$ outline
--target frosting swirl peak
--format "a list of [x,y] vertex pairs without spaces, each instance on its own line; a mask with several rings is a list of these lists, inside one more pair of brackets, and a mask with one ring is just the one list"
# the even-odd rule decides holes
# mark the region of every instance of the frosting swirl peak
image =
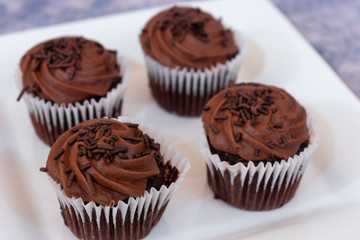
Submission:
[[23,92],[25,91],[46,100],[50,100],[59,104],[65,103],[66,104],[81,101],[93,97],[103,97],[112,87],[121,82],[121,77],[119,76],[120,68],[117,62],[115,51],[106,50],[102,45],[94,41],[79,37],[61,37],[59,38],[43,42],[30,49],[21,59],[20,66],[22,73]]
[[63,190],[68,197],[80,197],[86,202],[93,201],[100,204],[107,205],[132,197],[142,196],[147,188],[148,180],[155,182],[154,177],[160,177],[160,173],[159,164],[162,164],[163,159],[159,151],[160,146],[152,139],[138,128],[137,124],[127,123],[121,123],[115,120],[101,119],[94,119],[79,124],[62,135],[54,144],[49,154],[46,166],[47,172],[56,182],[60,184]]
[[217,151],[234,155],[240,157],[240,161],[273,161],[279,159],[286,159],[295,155],[301,148],[302,144],[306,142],[309,138],[309,132],[306,123],[307,115],[305,110],[295,99],[282,89],[273,86],[269,86],[260,84],[249,83],[247,84],[240,84],[230,88],[225,89],[210,99],[204,108],[202,114],[202,119],[207,137],[211,146]]
[[197,8],[181,7],[175,7],[161,12],[148,21],[140,36],[140,40],[145,53],[165,66],[174,67],[180,66],[181,67],[201,69],[209,68],[219,63],[224,63],[228,60],[232,59],[239,51],[234,39],[232,31],[224,28],[220,20],[216,20],[209,14],[204,12]]

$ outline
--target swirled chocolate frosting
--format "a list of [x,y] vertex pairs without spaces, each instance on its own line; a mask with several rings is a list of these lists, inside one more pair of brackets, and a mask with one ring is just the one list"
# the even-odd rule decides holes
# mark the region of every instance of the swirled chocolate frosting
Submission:
[[169,170],[163,164],[163,158],[159,151],[160,145],[139,129],[137,124],[127,123],[122,123],[114,120],[102,119],[93,119],[79,124],[66,132],[56,141],[52,147],[47,160],[46,167],[40,170],[47,171],[51,178],[61,185],[61,187],[68,197],[80,197],[86,202],[93,201],[99,204],[107,205],[132,197],[142,196],[146,190],[158,184],[164,184],[164,177],[170,182],[175,181],[177,177],[177,172],[170,168],[174,175],[169,177]]
[[302,144],[308,141],[309,137],[309,133],[306,122],[307,116],[305,109],[291,96],[282,89],[276,87],[259,84],[240,84],[230,88],[225,89],[210,99],[204,108],[202,114],[202,119],[207,137],[211,147],[217,151],[239,157],[238,161],[270,161],[280,159],[286,159],[295,155],[301,148]]
[[146,54],[165,66],[172,67],[178,66],[182,67],[200,69],[210,68],[218,63],[224,63],[228,60],[232,59],[239,51],[234,39],[233,32],[228,29],[225,29],[220,20],[216,20],[209,14],[198,9],[186,7],[174,7],[159,13],[148,21],[140,36],[142,47]]
[[50,100],[59,104],[65,103],[65,104],[77,102],[94,97],[95,98],[105,96],[109,90],[122,80],[119,75],[120,68],[117,62],[116,52],[104,49],[102,45],[94,41],[79,37],[61,37],[55,39],[40,43],[29,50],[21,59],[20,66],[22,73],[23,92],[27,92],[46,100]]

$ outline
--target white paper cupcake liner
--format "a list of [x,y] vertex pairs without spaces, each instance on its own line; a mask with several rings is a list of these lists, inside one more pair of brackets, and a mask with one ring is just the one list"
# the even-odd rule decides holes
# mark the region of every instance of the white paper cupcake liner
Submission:
[[[256,165],[251,161],[246,165],[240,162],[234,165],[230,165],[225,161],[221,161],[219,155],[210,153],[209,144],[205,132],[202,125],[200,129],[200,137],[201,151],[207,165],[208,173],[208,180],[214,191],[214,184],[213,179],[217,179],[222,178],[220,183],[222,187],[226,186],[227,190],[224,191],[229,195],[223,199],[232,205],[249,210],[267,210],[281,206],[292,197],[302,176],[310,158],[317,147],[318,140],[317,131],[317,125],[313,115],[307,111],[308,116],[307,123],[310,134],[310,141],[308,146],[301,152],[297,155],[274,163],[269,162],[265,164],[261,162]],[[241,206],[246,202],[249,202],[250,188],[259,195],[252,194],[254,198],[261,198],[254,200],[254,205],[249,209],[245,206]],[[276,200],[284,202],[278,203],[265,194],[271,194],[276,191],[274,198],[283,198]],[[268,206],[255,205],[255,201],[262,201]],[[256,184],[254,184],[253,179],[256,179]],[[243,190],[248,192],[240,192]],[[287,192],[287,189],[292,192]],[[221,198],[222,196],[217,196]]]
[[[200,115],[202,107],[211,96],[231,84],[235,80],[241,64],[246,56],[248,49],[248,45],[245,37],[238,32],[233,31],[236,43],[239,48],[239,53],[232,59],[223,64],[220,63],[213,67],[205,69],[192,69],[178,67],[172,68],[167,67],[161,64],[147,55],[145,57],[145,61],[150,80],[150,84],[153,95],[162,107],[169,111],[174,111],[181,115]],[[193,106],[197,103],[199,106],[195,107]],[[172,96],[166,96],[166,94],[170,94]],[[186,97],[191,98],[189,101]]]
[[[96,204],[92,202],[85,203],[81,198],[67,197],[59,184],[49,177],[50,181],[54,187],[60,204],[63,210],[67,209],[67,214],[70,214],[78,234],[84,239],[91,239],[99,237],[101,239],[137,239],[148,234],[152,226],[156,224],[166,207],[174,191],[178,189],[187,172],[190,168],[189,160],[183,157],[181,153],[176,151],[169,141],[165,140],[163,136],[159,134],[149,126],[140,123],[139,128],[153,138],[161,146],[160,150],[165,162],[171,161],[171,166],[177,168],[179,172],[178,179],[167,187],[163,185],[159,190],[152,188],[145,192],[144,196],[135,198],[130,197],[127,202],[120,201],[115,205],[108,206]],[[110,229],[114,229],[114,233],[101,234],[100,227],[104,228],[104,223]],[[119,117],[118,120],[124,122],[139,123],[128,117]],[[87,226],[90,222],[93,226],[89,230]],[[130,225],[136,223],[136,226]]]
[[[106,94],[106,96],[96,100],[93,98],[86,100],[81,103],[61,104],[53,103],[52,101],[41,99],[38,96],[34,97],[32,94],[26,93],[22,96],[26,104],[32,118],[32,120],[39,124],[39,126],[35,127],[38,134],[44,141],[51,145],[56,139],[58,135],[75,125],[83,121],[95,118],[105,117],[103,116],[112,117],[116,117],[118,111],[121,107],[122,102],[126,89],[128,83],[130,79],[130,67],[126,59],[122,58],[118,58],[121,68],[120,76],[122,76],[122,82],[120,83]],[[17,80],[17,84],[21,87],[21,74],[20,71],[15,75],[18,75]]]

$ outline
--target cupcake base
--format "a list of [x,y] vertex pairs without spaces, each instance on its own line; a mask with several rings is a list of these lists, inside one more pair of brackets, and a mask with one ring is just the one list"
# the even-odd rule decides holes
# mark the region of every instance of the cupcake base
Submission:
[[[64,220],[65,225],[69,227],[73,234],[80,239],[89,240],[97,239],[108,240],[134,240],[143,238],[149,234],[153,226],[155,226],[162,216],[169,202],[166,202],[159,210],[157,204],[156,204],[154,208],[150,205],[151,211],[147,213],[144,219],[144,208],[140,216],[137,216],[138,212],[135,213],[135,217],[132,222],[129,212],[126,215],[124,219],[122,219],[121,214],[117,214],[115,222],[113,219],[112,213],[110,213],[109,222],[106,221],[104,209],[101,210],[100,220],[98,225],[97,221],[92,221],[86,211],[84,209],[84,220],[77,214],[73,206],[64,206],[60,203],[61,214]],[[96,218],[96,213],[93,209],[91,218]]]
[[[208,167],[207,168],[207,175],[208,183],[215,195],[215,197],[221,199],[231,205],[241,209],[257,211],[270,210],[281,207],[282,206],[293,198],[298,187],[301,177],[300,177],[295,181],[287,186],[285,181],[281,184],[279,188],[270,189],[273,184],[271,181],[264,186],[264,179],[261,180],[259,187],[262,191],[257,191],[257,185],[249,183],[249,176],[246,176],[244,184],[241,184],[241,174],[237,175],[231,184],[231,177],[229,171],[225,170],[224,175],[221,174],[220,170],[215,170],[212,175]],[[252,179],[255,184],[258,180],[258,173],[255,174]],[[278,185],[279,178],[278,178],[273,185]]]
[[[150,88],[153,96],[161,107],[170,112],[174,112],[179,115],[186,116],[199,116],[201,113],[203,107],[206,103],[216,92],[205,92],[204,94],[200,94],[196,89],[192,89],[192,86],[190,86],[189,94],[186,94],[186,82],[181,88],[177,85],[170,85],[168,91],[164,85],[159,84],[153,77],[149,76]],[[230,80],[228,84],[230,87],[234,82],[234,80]],[[195,88],[200,89],[199,86]]]
[[[53,144],[60,135],[69,129],[73,126],[77,124],[73,118],[70,126],[66,120],[63,125],[64,126],[60,126],[60,124],[57,124],[56,120],[52,120],[51,114],[48,122],[41,123],[43,122],[37,120],[37,119],[35,115],[36,114],[30,113],[30,118],[33,125],[36,133],[42,141],[51,146],[53,145]],[[122,99],[118,105],[113,107],[112,114],[111,116],[107,116],[105,112],[102,109],[101,113],[100,117],[106,117],[113,118],[117,117],[121,115],[122,105]],[[88,112],[85,115],[85,117],[82,117],[82,115],[80,111],[78,112],[79,120],[80,122],[85,121],[91,119]],[[48,127],[48,126],[50,126],[50,131]]]

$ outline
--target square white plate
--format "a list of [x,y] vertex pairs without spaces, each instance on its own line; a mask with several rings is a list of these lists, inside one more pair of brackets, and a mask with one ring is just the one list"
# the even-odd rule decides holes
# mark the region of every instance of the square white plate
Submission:
[[360,161],[355,151],[360,148],[360,103],[332,70],[277,9],[266,0],[238,1],[233,0],[190,3],[223,19],[224,23],[243,33],[249,42],[249,52],[239,74],[239,81],[255,81],[283,87],[302,103],[311,109],[318,121],[320,142],[316,153],[310,162],[295,197],[280,209],[264,212],[252,212],[236,209],[214,198],[206,182],[205,165],[199,150],[197,131],[200,118],[186,118],[167,113],[156,104],[150,94],[138,36],[146,21],[162,8],[156,8],[76,22],[0,36],[0,227],[1,239],[76,239],[63,223],[56,197],[44,173],[39,172],[38,168],[45,165],[49,148],[39,140],[32,127],[25,104],[15,100],[19,92],[14,82],[14,73],[22,56],[29,48],[43,40],[62,35],[80,35],[100,41],[105,47],[115,49],[122,55],[130,59],[132,66],[132,78],[125,97],[123,113],[150,123],[170,139],[177,148],[190,158],[192,167],[178,192],[173,197],[163,217],[146,239],[342,239],[360,239],[360,178],[359,173]]

